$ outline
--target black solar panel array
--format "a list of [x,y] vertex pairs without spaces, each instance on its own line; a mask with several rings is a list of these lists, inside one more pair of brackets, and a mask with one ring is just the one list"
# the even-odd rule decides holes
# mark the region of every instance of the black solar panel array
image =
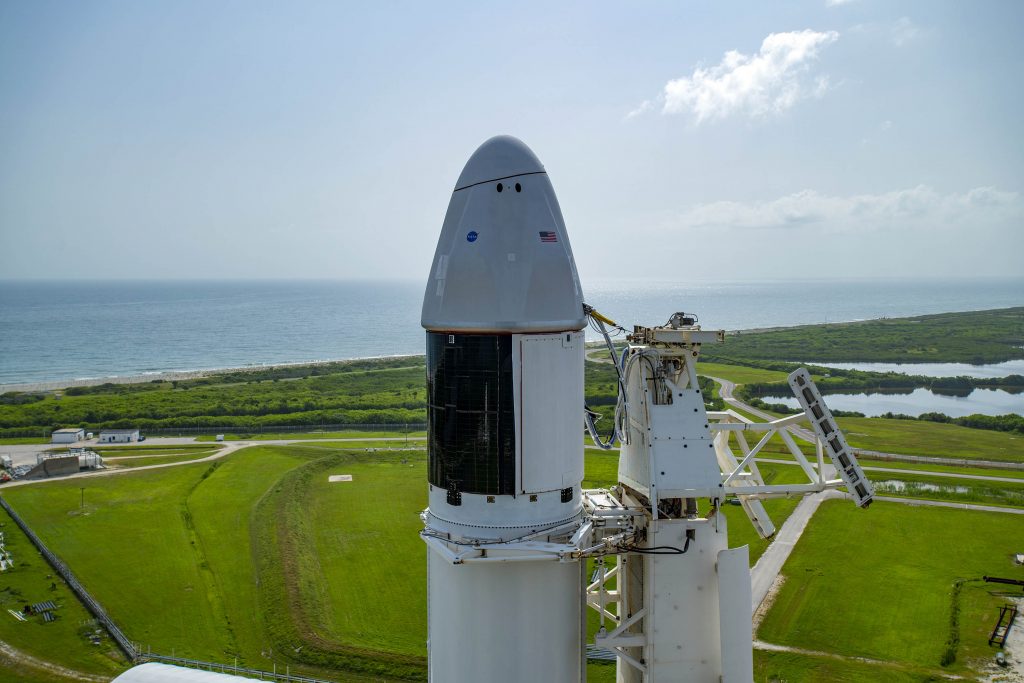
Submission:
[[428,477],[431,484],[449,490],[449,502],[458,505],[461,493],[509,495],[515,492],[515,437],[511,335],[475,335],[435,333],[427,333],[428,442]]

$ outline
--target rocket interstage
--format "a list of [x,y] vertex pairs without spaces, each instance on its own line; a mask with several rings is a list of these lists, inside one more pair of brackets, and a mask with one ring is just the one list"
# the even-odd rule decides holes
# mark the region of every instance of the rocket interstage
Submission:
[[[424,298],[421,322],[427,333],[429,509],[423,514],[428,545],[428,652],[430,681],[449,683],[488,681],[579,681],[582,669],[581,562],[507,550],[565,541],[582,517],[583,445],[581,435],[585,317],[580,284],[562,216],[548,176],[536,156],[519,139],[503,136],[488,140],[471,156],[458,180],[444,220]],[[461,549],[482,544],[489,548],[465,559]]]

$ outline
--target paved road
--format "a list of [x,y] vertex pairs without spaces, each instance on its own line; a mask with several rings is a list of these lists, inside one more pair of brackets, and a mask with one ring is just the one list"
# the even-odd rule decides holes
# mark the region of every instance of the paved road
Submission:
[[[29,485],[48,481],[106,476],[213,461],[246,447],[268,445],[316,444],[326,442],[405,442],[406,436],[394,437],[299,439],[288,439],[212,442],[197,442],[192,438],[187,439],[154,437],[146,440],[143,445],[177,445],[198,443],[212,447],[221,446],[218,451],[205,457],[175,462],[126,468],[86,471],[61,477],[26,480],[17,480],[0,485],[0,492],[5,488]],[[135,444],[117,444],[103,445],[104,449],[111,447],[139,447]],[[32,451],[33,463],[35,453],[43,450],[42,445],[30,446],[36,450]],[[424,441],[426,437],[409,437],[408,441]]]

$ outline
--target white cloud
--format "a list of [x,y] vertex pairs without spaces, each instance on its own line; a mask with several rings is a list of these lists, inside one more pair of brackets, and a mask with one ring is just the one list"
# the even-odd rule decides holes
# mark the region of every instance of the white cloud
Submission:
[[915,23],[908,17],[904,16],[892,22],[884,23],[866,23],[854,25],[850,30],[856,33],[879,36],[898,48],[903,48],[926,36],[932,30],[923,28]]
[[922,32],[920,28],[916,25],[907,17],[902,17],[894,22],[890,27],[890,38],[895,46],[902,47],[915,40],[920,37]]
[[1024,217],[1024,206],[1018,193],[1002,191],[991,187],[978,187],[963,193],[942,194],[924,184],[913,188],[884,193],[843,196],[829,196],[806,190],[772,200],[751,203],[723,201],[694,206],[669,220],[665,227],[672,229],[734,229],[749,230],[813,228],[817,232],[862,232],[895,230],[902,231],[918,229],[946,230],[959,228],[970,229],[1007,225]]
[[826,6],[832,7],[850,4],[856,0],[826,0]]
[[[811,80],[808,76],[811,63],[815,61],[821,48],[837,40],[840,35],[834,31],[820,32],[805,30],[767,35],[758,53],[749,56],[736,51],[728,51],[718,65],[707,68],[697,67],[691,76],[672,80],[667,83],[658,99],[663,114],[692,114],[697,123],[738,114],[760,117],[785,111],[806,97],[821,96],[828,88],[828,79],[824,75]],[[654,103],[647,100],[626,117],[631,118],[654,108]]]

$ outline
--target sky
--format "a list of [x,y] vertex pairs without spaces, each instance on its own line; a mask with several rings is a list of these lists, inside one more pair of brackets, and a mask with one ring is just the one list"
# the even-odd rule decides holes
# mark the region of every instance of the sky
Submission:
[[493,134],[512,134],[526,142],[544,163],[559,199],[581,277],[689,281],[825,278],[947,278],[1024,276],[1024,40],[1024,3],[854,0],[790,2],[498,3],[462,2],[61,2],[7,0],[0,4],[0,278],[236,278],[425,279],[454,182],[472,151]]

